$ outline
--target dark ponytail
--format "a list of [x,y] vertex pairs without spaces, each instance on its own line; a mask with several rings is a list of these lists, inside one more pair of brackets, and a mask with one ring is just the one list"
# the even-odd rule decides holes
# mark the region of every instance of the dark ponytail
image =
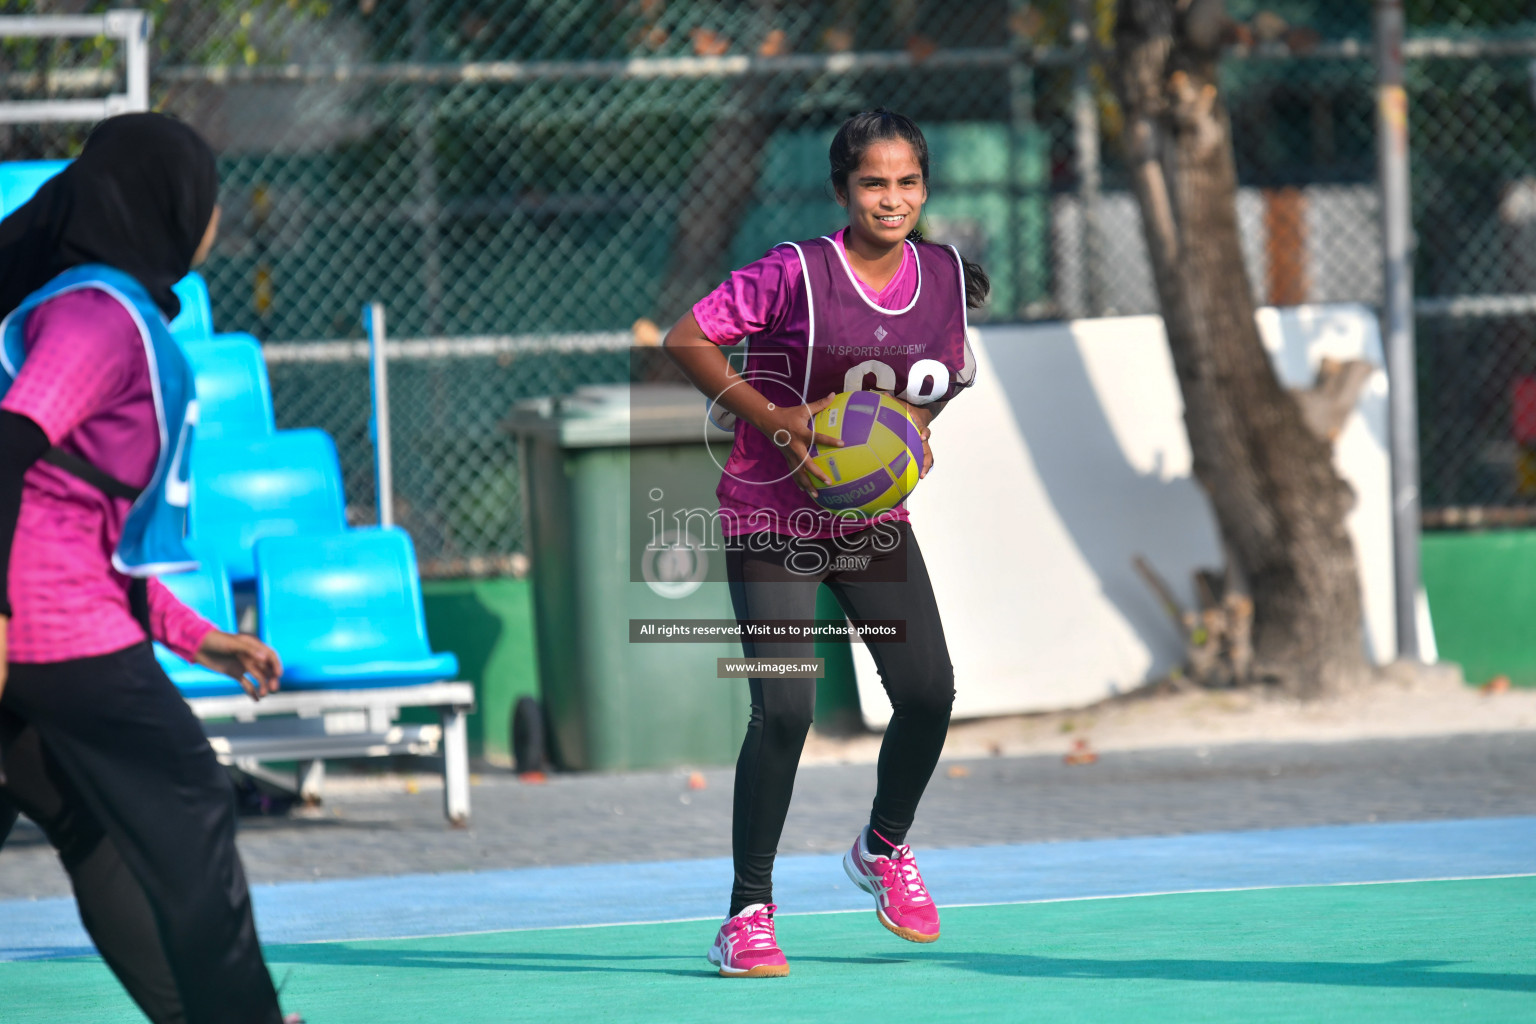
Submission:
[[[832,142],[829,153],[830,181],[837,197],[841,200],[847,197],[849,176],[859,167],[869,146],[877,142],[899,140],[909,143],[919,164],[926,187],[929,180],[929,152],[925,137],[914,121],[904,115],[881,108],[852,115],[841,125]],[[987,302],[991,287],[989,277],[980,265],[962,257],[967,307],[978,308]],[[906,237],[914,242],[923,241],[922,233],[915,228]]]
[[967,259],[962,254],[961,258],[967,307],[974,309],[979,308],[985,304],[989,296],[991,287],[989,276],[979,264]]

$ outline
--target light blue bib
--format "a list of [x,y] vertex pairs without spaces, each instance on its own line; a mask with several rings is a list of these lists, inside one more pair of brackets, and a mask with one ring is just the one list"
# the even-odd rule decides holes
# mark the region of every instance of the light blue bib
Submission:
[[70,291],[92,288],[110,295],[126,309],[138,328],[150,370],[155,410],[160,436],[159,452],[151,480],[131,507],[112,561],[118,572],[140,578],[196,568],[196,562],[185,546],[186,515],[190,492],[187,470],[197,408],[192,370],[186,356],[170,334],[164,315],[137,279],[110,267],[92,264],[70,268],[27,297],[0,325],[0,396],[5,395],[25,360],[24,331],[29,313],[44,301]]

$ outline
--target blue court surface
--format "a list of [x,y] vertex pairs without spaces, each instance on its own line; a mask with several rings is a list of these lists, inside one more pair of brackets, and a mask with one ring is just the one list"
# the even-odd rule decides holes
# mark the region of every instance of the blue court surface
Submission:
[[[1371,1024],[1536,1021],[1536,816],[924,850],[920,859],[943,914],[943,938],[929,946],[905,943],[882,929],[833,856],[784,857],[778,869],[779,937],[793,968],[788,979],[721,980],[703,958],[723,910],[731,868],[721,859],[368,878],[255,887],[258,921],[285,1004],[314,1024],[389,1024],[441,1019],[470,1024],[516,1021],[712,1022],[743,1018],[831,1024],[865,1016],[871,1007],[899,1007],[898,1020],[1189,1023],[1349,1020]],[[0,1017],[8,1024],[129,1024],[143,1019],[82,935],[68,900],[0,901]]]
[[[1166,893],[1494,877],[1536,873],[1536,816],[1469,820],[1374,824],[947,849],[919,850],[925,878],[941,907],[1075,900]],[[396,938],[626,923],[713,919],[723,915],[732,873],[728,859],[717,859],[396,876],[254,886],[253,891],[262,941],[271,944]],[[78,956],[93,952],[69,898],[0,902],[0,961]],[[847,881],[837,855],[783,856],[776,867],[776,898],[782,914],[868,910],[871,902]]]

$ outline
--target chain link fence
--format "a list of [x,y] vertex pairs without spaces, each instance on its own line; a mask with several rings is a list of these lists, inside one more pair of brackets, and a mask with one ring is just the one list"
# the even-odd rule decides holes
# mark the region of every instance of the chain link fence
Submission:
[[1496,0],[1487,3],[1427,3],[1416,35],[1417,55],[1408,65],[1415,229],[1417,234],[1416,282],[1420,362],[1422,490],[1427,525],[1525,524],[1536,520],[1536,237],[1536,19],[1536,5],[1518,0]]
[[[995,288],[983,319],[1002,321],[1156,312],[1137,211],[1119,157],[1120,116],[1100,60],[1112,37],[1113,0],[746,0],[728,5],[694,0],[214,0],[125,4],[38,0],[0,5],[6,13],[74,13],[137,5],[156,18],[153,101],[200,127],[222,152],[224,233],[206,268],[220,329],[252,331],[267,344],[279,426],[322,426],[338,439],[354,518],[374,518],[366,363],[357,345],[363,303],[382,299],[403,349],[391,365],[397,518],[415,534],[428,573],[457,576],[516,571],[524,537],[515,447],[504,422],[519,399],[628,378],[628,346],[672,322],[728,272],[784,239],[823,233],[841,222],[826,179],[826,144],[848,113],[880,105],[906,112],[924,126],[933,156],[925,230],[987,266]],[[1430,524],[1536,511],[1536,351],[1527,339],[1536,304],[1536,171],[1531,170],[1536,8],[1529,0],[1411,0],[1408,58],[1418,283],[1424,507]],[[1381,300],[1370,6],[1306,0],[1229,0],[1229,55],[1221,67],[1242,186],[1237,200],[1254,297],[1263,303]],[[12,98],[90,91],[122,73],[112,43],[5,44],[0,61]],[[69,155],[77,149],[84,126],[0,129],[0,159]]]

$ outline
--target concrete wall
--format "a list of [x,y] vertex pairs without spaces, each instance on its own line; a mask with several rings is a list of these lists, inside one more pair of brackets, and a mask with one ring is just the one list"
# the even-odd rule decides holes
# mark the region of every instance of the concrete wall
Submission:
[[[934,469],[909,499],[913,523],[933,580],[957,677],[957,718],[1083,706],[1142,685],[1181,663],[1183,642],[1131,566],[1134,555],[1144,555],[1192,606],[1194,570],[1224,564],[1208,502],[1192,478],[1180,396],[1160,318],[1146,316],[977,329],[977,385],[950,404],[933,426]],[[1385,373],[1378,368],[1335,447],[1337,467],[1359,496],[1349,523],[1361,568],[1367,654],[1380,663],[1395,655]],[[1257,321],[1283,383],[1293,387],[1309,384],[1322,357],[1361,358],[1383,366],[1376,316],[1363,306],[1337,305],[1260,310]],[[863,715],[870,726],[883,725],[890,713],[867,649],[854,646]]]

